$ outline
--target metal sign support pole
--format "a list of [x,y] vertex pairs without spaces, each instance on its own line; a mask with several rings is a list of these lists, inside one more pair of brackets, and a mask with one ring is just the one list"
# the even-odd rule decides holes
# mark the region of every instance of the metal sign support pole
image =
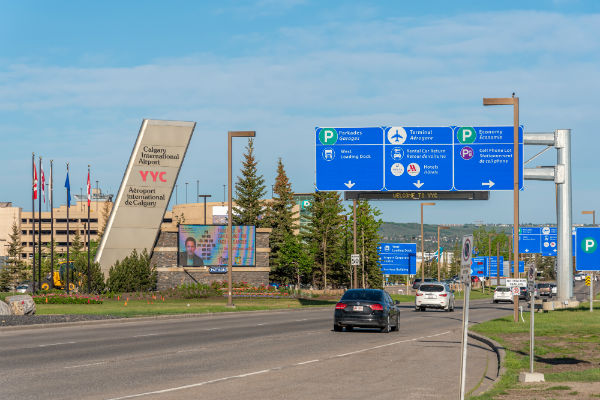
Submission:
[[530,373],[534,373],[534,336],[535,338],[534,329],[534,322],[535,306],[534,293],[531,293],[530,298]]
[[465,396],[466,378],[467,351],[468,341],[468,332],[469,310],[470,283],[465,283],[465,289],[463,311],[462,341],[461,352],[460,394],[460,400],[464,400]]
[[593,312],[594,290],[593,291],[594,282],[594,274],[592,271],[589,276],[590,276],[590,312]]

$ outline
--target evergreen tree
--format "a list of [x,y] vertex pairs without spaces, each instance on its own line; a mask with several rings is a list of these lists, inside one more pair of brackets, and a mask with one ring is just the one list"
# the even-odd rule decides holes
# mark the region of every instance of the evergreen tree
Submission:
[[276,281],[287,282],[293,279],[293,271],[287,268],[289,265],[283,265],[280,252],[283,245],[287,240],[289,246],[292,242],[289,236],[294,234],[294,231],[298,229],[298,219],[294,215],[293,209],[294,205],[293,192],[280,157],[278,161],[277,172],[274,188],[274,192],[275,196],[272,202],[268,205],[266,223],[272,230],[270,237],[270,250],[271,279]]
[[281,283],[288,284],[292,284],[301,285],[302,277],[306,277],[311,272],[313,261],[307,248],[299,236],[290,233],[285,235],[284,239],[280,246],[278,253],[278,263],[277,276]]
[[233,225],[263,226],[264,206],[262,199],[266,192],[263,175],[258,175],[257,166],[257,162],[254,155],[254,150],[253,139],[249,139],[242,165],[242,175],[235,184],[235,192],[234,197],[235,205],[233,208]]
[[107,223],[110,216],[110,213],[113,205],[111,201],[105,201],[102,210],[102,221],[103,221],[102,225],[99,225],[98,230],[98,239],[100,242],[105,232]]
[[5,266],[0,272],[0,287],[6,289],[13,290],[20,283],[28,277],[29,273],[28,268],[21,258],[22,245],[21,242],[21,235],[15,220],[13,223],[9,237],[7,260]]
[[108,288],[114,292],[129,292],[155,290],[157,282],[157,273],[155,268],[150,262],[150,257],[145,248],[140,254],[135,250],[128,256],[121,261],[118,261],[110,268],[107,283]]
[[321,265],[321,269],[313,271],[312,278],[314,284],[320,283],[322,287],[326,288],[330,286],[330,282],[328,282],[328,269],[339,261],[339,255],[342,250],[343,240],[343,229],[344,218],[342,214],[343,210],[339,193],[335,192],[319,192],[314,194],[313,202],[310,208],[311,214],[309,225],[305,235],[313,260],[317,263]]

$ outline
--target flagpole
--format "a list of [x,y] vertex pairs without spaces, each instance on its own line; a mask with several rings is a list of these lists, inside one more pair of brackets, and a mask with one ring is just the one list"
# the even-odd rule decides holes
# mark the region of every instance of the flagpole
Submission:
[[[40,192],[38,188],[38,286],[41,290],[41,276],[42,260],[41,256],[42,238],[42,230],[41,226],[42,214],[41,216],[42,210],[42,197]],[[41,180],[42,176],[42,158],[40,155],[39,160],[39,165],[40,173],[38,181],[38,187],[42,184]],[[43,185],[42,188],[43,191]]]
[[65,184],[67,191],[67,238],[66,243],[67,247],[66,260],[66,293],[69,294],[69,278],[70,270],[69,247],[69,218],[70,198],[70,194],[69,171],[69,163],[67,163],[67,180]]
[[54,276],[53,272],[54,260],[54,240],[53,217],[53,160],[50,160],[50,188],[49,195],[50,199],[51,226],[51,230],[50,228],[51,233],[50,248],[51,253],[50,272],[50,282],[51,280],[50,288],[54,288]]
[[88,258],[87,267],[88,293],[91,293],[91,285],[90,262],[90,211],[91,199],[90,197],[91,193],[90,170],[90,165],[88,165],[88,175],[87,186],[88,196],[87,201],[88,209],[87,232],[88,236],[87,241],[88,243],[87,248]]
[[35,254],[36,250],[35,229],[35,223],[34,219],[35,215],[35,197],[36,185],[35,178],[36,180],[35,165],[35,153],[32,153],[32,215],[31,219],[32,223],[32,247],[33,245],[32,254],[32,293],[35,293],[36,282],[35,271]]

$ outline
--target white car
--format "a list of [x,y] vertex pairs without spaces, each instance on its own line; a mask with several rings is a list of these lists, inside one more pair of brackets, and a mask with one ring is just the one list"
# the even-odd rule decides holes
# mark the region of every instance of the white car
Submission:
[[454,293],[447,284],[438,282],[425,282],[418,287],[415,298],[415,311],[424,311],[428,308],[435,308],[444,310],[450,312],[454,312],[455,298]]
[[574,278],[574,281],[580,281],[585,279],[585,274],[581,273],[576,273],[578,274],[575,274],[573,278]]
[[503,302],[507,302],[514,303],[513,296],[512,291],[511,293],[511,288],[506,286],[497,286],[494,292],[493,299],[493,303]]

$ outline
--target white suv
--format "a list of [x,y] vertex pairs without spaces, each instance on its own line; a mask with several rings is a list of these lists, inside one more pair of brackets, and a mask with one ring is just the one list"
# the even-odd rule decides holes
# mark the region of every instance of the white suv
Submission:
[[454,311],[455,299],[454,293],[447,284],[438,282],[430,282],[432,283],[425,282],[418,287],[415,298],[415,311],[424,311],[428,308],[438,308],[450,312]]
[[493,303],[504,302],[509,302],[514,303],[513,296],[512,291],[511,293],[511,288],[504,286],[497,286],[494,292],[493,299]]

